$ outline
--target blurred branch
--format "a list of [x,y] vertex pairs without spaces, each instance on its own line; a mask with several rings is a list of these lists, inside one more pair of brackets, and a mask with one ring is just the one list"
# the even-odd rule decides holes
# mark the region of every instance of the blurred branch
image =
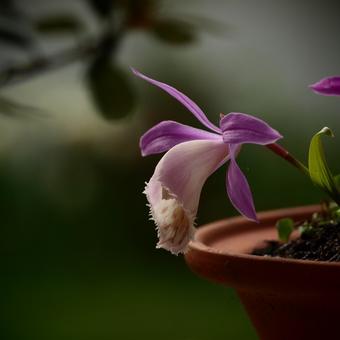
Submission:
[[56,15],[51,15],[47,17],[42,18],[34,22],[35,29],[40,33],[46,34],[50,34],[57,33],[55,34],[66,33],[76,33],[80,32],[83,28],[83,23],[76,17],[72,15],[66,14],[59,15],[55,14]]
[[46,72],[55,69],[62,67],[79,60],[93,56],[99,57],[104,55],[108,55],[116,49],[124,33],[124,29],[122,28],[115,33],[110,31],[106,32],[98,39],[98,37],[84,39],[81,43],[76,46],[54,54],[54,55],[38,57],[32,61],[24,64],[10,66],[4,69],[0,70],[0,87],[4,87],[10,85],[26,80],[32,77]]
[[20,118],[35,117],[42,117],[46,116],[46,113],[42,110],[29,106],[18,103],[17,102],[5,97],[1,96],[0,97],[0,114],[4,116]]
[[[127,32],[135,30],[141,30],[167,44],[184,45],[197,41],[198,36],[197,32],[202,26],[202,20],[180,20],[180,15],[173,17],[162,16],[160,9],[160,0],[86,0],[88,5],[100,20],[100,32],[95,36],[87,36],[78,41],[74,46],[48,55],[38,55],[33,60],[18,64],[8,63],[0,68],[0,89],[4,87],[28,80],[43,73],[66,66],[77,61],[86,62],[85,82],[92,100],[98,111],[106,119],[119,119],[124,117],[133,110],[135,102],[134,91],[126,74],[115,62],[114,57],[121,42]],[[75,15],[67,13],[54,13],[47,16],[33,20],[23,15],[23,22],[17,19],[17,14],[10,16],[10,22],[5,22],[3,31],[0,24],[0,40],[4,41],[13,46],[17,45],[23,49],[30,40],[26,40],[27,31],[32,30],[34,39],[36,33],[45,37],[50,34],[71,33],[80,33],[83,29],[82,21]],[[13,8],[9,7],[11,0],[0,0],[0,9],[10,10],[14,13]],[[4,16],[0,10],[0,19]],[[208,26],[212,26],[210,21]]]
[[[135,0],[88,0],[89,5],[95,10],[105,23],[103,31],[99,36],[83,38],[76,46],[58,52],[52,55],[42,56],[38,56],[34,60],[21,64],[8,65],[4,68],[0,69],[0,88],[21,82],[51,70],[65,66],[79,60],[83,60],[93,56],[94,61],[102,61],[107,62],[108,58],[115,52],[120,42],[127,31],[136,29],[143,30],[154,36],[163,42],[180,45],[190,43],[195,41],[197,37],[197,31],[199,24],[182,21],[175,18],[161,18],[159,11],[159,0],[147,0],[143,1]],[[39,29],[50,31],[63,29],[72,30],[78,29],[79,23],[72,16],[58,16],[46,18],[35,24],[35,28],[41,33]],[[19,39],[16,35],[8,37],[8,31],[0,31],[0,36],[5,34],[5,38],[13,40],[12,43]],[[7,9],[9,0],[0,0],[0,4]],[[201,23],[203,20],[197,20]]]
[[[52,55],[46,56],[39,56],[27,63],[16,65],[10,65],[0,70],[0,88],[21,82],[51,70],[65,66],[79,60],[82,60],[93,56],[95,62],[106,61],[116,50],[124,34],[133,25],[132,17],[135,21],[138,16],[134,11],[137,4],[141,4],[139,1],[131,0],[128,3],[131,8],[125,8],[124,15],[119,19],[115,14],[116,10],[120,11],[118,6],[117,8],[114,0],[88,0],[93,9],[100,13],[105,23],[105,29],[99,36],[83,38],[76,46],[58,52]],[[56,26],[56,20],[54,20],[52,27]],[[0,0],[0,4],[4,1],[7,6],[7,1]],[[60,27],[60,17],[57,23]],[[126,1],[118,2],[120,5]],[[145,3],[141,8],[147,7]],[[70,20],[68,20],[68,26],[70,26]],[[74,26],[73,20],[71,25]],[[51,26],[51,21],[48,25]]]

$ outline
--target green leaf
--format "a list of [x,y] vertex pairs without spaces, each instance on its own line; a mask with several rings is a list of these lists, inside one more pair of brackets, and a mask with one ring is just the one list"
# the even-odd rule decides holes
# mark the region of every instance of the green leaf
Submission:
[[334,175],[333,179],[339,191],[340,189],[340,174],[339,174],[335,176]]
[[152,28],[152,33],[159,39],[165,42],[173,44],[177,44],[181,45],[191,43],[197,40],[196,32],[194,28],[191,24],[172,19],[162,19],[164,20],[159,20],[155,22]]
[[288,218],[284,218],[277,221],[276,226],[278,233],[279,240],[285,243],[289,241],[289,238],[294,229],[294,222],[292,219]]
[[83,27],[82,23],[72,16],[68,15],[56,15],[41,19],[35,22],[35,28],[41,33],[49,34],[54,33],[76,33],[80,31]]
[[299,230],[301,236],[306,235],[313,235],[311,234],[315,233],[315,228],[312,226],[308,224],[303,224],[305,225],[300,226],[298,230]]
[[314,135],[311,141],[309,151],[309,170],[310,176],[313,182],[324,190],[338,203],[340,198],[339,192],[338,190],[332,174],[327,164],[322,143],[321,137],[324,135],[334,137],[333,133],[328,127],[324,127],[324,128]]
[[337,209],[332,212],[332,214],[333,218],[338,219],[340,216],[340,208]]
[[131,113],[135,105],[135,96],[128,79],[127,75],[107,58],[104,58],[99,61],[95,61],[89,68],[87,75],[87,81],[93,101],[104,118],[110,120],[123,118],[124,117]]

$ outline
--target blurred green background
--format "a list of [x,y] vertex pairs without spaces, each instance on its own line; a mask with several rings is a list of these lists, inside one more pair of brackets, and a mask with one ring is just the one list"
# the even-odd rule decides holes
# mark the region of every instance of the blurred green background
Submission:
[[[264,119],[284,135],[283,145],[305,163],[310,137],[325,125],[340,134],[340,99],[317,96],[307,86],[325,76],[340,73],[338,38],[340,33],[339,6],[336,1],[171,0],[92,0],[56,1],[48,0],[0,0],[0,224],[1,304],[0,339],[7,340],[175,339],[179,340],[256,339],[256,335],[233,291],[207,282],[193,275],[187,268],[182,257],[175,257],[155,248],[156,234],[142,193],[145,183],[151,176],[159,157],[141,158],[138,144],[140,135],[160,120],[169,119],[200,127],[194,118],[177,102],[159,90],[136,78],[128,71],[130,66],[180,89],[199,104],[214,123],[218,121],[220,112],[238,111],[253,114]],[[238,160],[252,187],[257,210],[316,203],[324,196],[295,170],[264,148],[251,145],[243,148]],[[208,180],[202,194],[198,220],[200,224],[237,214],[228,201],[225,191],[225,167]],[[340,143],[337,138],[326,142],[327,155],[335,174],[340,172],[337,153],[331,150]]]

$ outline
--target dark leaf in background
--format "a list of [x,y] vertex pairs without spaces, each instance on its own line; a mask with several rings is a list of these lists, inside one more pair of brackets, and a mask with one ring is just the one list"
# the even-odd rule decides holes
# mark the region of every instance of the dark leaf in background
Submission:
[[13,46],[23,48],[25,49],[31,46],[33,42],[29,30],[30,27],[28,22],[25,20],[25,16],[17,9],[15,1],[7,0],[0,0],[0,41]]
[[135,103],[135,99],[133,91],[125,73],[116,66],[107,58],[99,61],[98,60],[93,63],[88,70],[87,79],[88,84],[93,100],[103,117],[109,120],[120,119],[132,112]]
[[45,113],[40,109],[18,103],[10,99],[0,96],[0,114],[4,116],[15,118],[24,118],[37,116],[41,116]]
[[136,0],[119,0],[120,5],[127,11],[129,16],[134,20],[137,19],[141,19],[143,20],[152,16],[153,16],[153,14],[157,12],[159,5],[159,0],[142,0],[144,1]]
[[10,0],[0,0],[0,8],[2,9],[11,8],[13,6],[12,2],[14,1]]
[[68,15],[56,15],[41,19],[35,22],[35,27],[39,32],[48,34],[53,33],[76,33],[80,31],[83,27],[82,23],[76,18],[72,16]]
[[6,27],[0,26],[0,41],[1,41],[14,46],[26,49],[28,47],[32,44],[32,42],[31,38],[24,33],[19,31],[15,29],[11,29],[10,27]]
[[104,18],[106,18],[110,16],[114,5],[115,0],[88,0],[89,3],[91,7],[96,13],[99,17]]
[[15,4],[13,0],[0,0],[0,15],[6,17],[15,17],[21,14],[19,12],[17,9]]
[[151,11],[157,9],[157,8],[159,4],[159,0],[142,0],[144,1],[136,0],[118,0],[119,3],[130,11],[132,11],[136,13],[139,12]]
[[13,7],[13,2],[10,0],[0,0],[0,6],[1,12],[6,11],[6,12],[11,11],[12,11]]
[[156,22],[154,24],[151,32],[159,39],[165,42],[175,44],[186,44],[194,42],[197,38],[196,33],[194,28],[191,24],[184,22],[178,21],[174,19],[164,19]]
[[126,23],[129,28],[138,29],[145,29],[149,30],[151,26],[152,27],[156,20],[154,19],[158,16],[159,10],[159,0],[147,0],[143,1],[129,0],[120,0],[119,3],[122,9],[124,9],[125,15]]
[[333,177],[333,178],[338,189],[340,192],[340,174],[337,175]]

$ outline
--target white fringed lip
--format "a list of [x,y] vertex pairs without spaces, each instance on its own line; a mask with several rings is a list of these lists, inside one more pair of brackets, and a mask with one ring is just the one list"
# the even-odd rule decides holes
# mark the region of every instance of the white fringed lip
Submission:
[[179,144],[168,151],[159,162],[152,177],[146,187],[144,193],[146,194],[150,209],[151,218],[156,224],[159,241],[156,248],[163,248],[177,255],[177,254],[186,252],[189,241],[194,237],[195,229],[194,225],[201,191],[206,180],[216,169],[228,155],[228,147],[221,141],[196,140]]

